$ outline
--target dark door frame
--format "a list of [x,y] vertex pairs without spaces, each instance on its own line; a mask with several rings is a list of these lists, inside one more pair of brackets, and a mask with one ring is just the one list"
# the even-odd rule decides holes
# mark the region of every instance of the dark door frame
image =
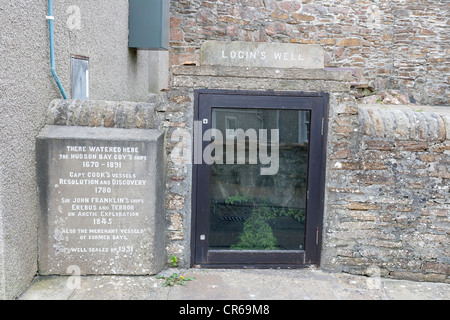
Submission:
[[[211,115],[213,107],[232,108],[300,109],[299,110],[311,110],[310,144],[308,174],[308,190],[307,211],[305,233],[305,250],[285,251],[271,251],[209,250],[208,239],[209,229],[209,196],[205,196],[205,187],[209,190],[210,176],[206,164],[193,164],[192,212],[191,235],[191,267],[197,266],[209,268],[270,268],[274,267],[287,268],[299,268],[314,265],[319,266],[321,256],[324,202],[328,114],[329,94],[323,93],[256,91],[221,90],[200,89],[195,91],[194,116],[195,121],[209,120],[207,124],[202,125],[201,132],[194,132],[194,142],[195,137],[211,127]],[[312,102],[310,107],[296,107],[294,103],[306,99]],[[210,142],[203,142],[201,152],[206,146]],[[204,239],[199,236],[206,235]]]

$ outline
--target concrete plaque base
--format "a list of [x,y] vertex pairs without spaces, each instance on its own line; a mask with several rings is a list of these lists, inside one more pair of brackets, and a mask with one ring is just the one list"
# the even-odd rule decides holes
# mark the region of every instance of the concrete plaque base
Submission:
[[57,274],[62,275],[78,272],[82,275],[122,274],[131,275],[155,274],[163,269],[165,262],[165,237],[164,194],[163,133],[156,130],[78,127],[57,126],[46,126],[37,137],[37,173],[39,185],[41,208],[39,239],[39,273],[43,275]]
[[260,43],[236,41],[229,42],[213,41],[206,41],[201,48],[201,66],[210,65],[244,67],[285,68],[290,69],[294,68],[307,69],[324,69],[324,51],[322,47],[318,45],[290,44],[282,43]]

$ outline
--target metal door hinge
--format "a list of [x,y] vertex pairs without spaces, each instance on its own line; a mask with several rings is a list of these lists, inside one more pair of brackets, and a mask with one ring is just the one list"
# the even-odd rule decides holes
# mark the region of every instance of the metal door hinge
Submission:
[[319,239],[319,229],[317,226],[316,231],[316,240],[315,238],[316,245],[318,245]]

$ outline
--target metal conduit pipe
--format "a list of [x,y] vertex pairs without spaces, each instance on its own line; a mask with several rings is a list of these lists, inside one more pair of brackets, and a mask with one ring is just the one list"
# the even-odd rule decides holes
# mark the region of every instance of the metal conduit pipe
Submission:
[[54,41],[54,26],[53,5],[53,0],[48,0],[48,16],[46,17],[49,22],[49,28],[50,50],[51,72],[53,76],[64,99],[67,99],[67,96],[58,77],[56,73],[55,62]]

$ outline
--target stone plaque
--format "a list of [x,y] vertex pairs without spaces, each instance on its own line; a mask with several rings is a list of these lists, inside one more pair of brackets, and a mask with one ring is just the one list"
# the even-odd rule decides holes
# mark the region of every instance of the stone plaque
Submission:
[[116,274],[139,275],[159,273],[165,264],[165,238],[163,140],[163,134],[155,130],[101,128],[52,126],[46,126],[37,137],[37,171],[42,211],[40,222],[39,243],[39,274],[70,274],[75,270],[79,270],[81,274]]
[[288,44],[280,43],[268,43],[246,42],[237,41],[233,42],[207,41],[201,46],[201,65],[235,66],[238,67],[261,67],[284,68],[319,69],[324,69],[324,52],[322,47],[318,45]]

